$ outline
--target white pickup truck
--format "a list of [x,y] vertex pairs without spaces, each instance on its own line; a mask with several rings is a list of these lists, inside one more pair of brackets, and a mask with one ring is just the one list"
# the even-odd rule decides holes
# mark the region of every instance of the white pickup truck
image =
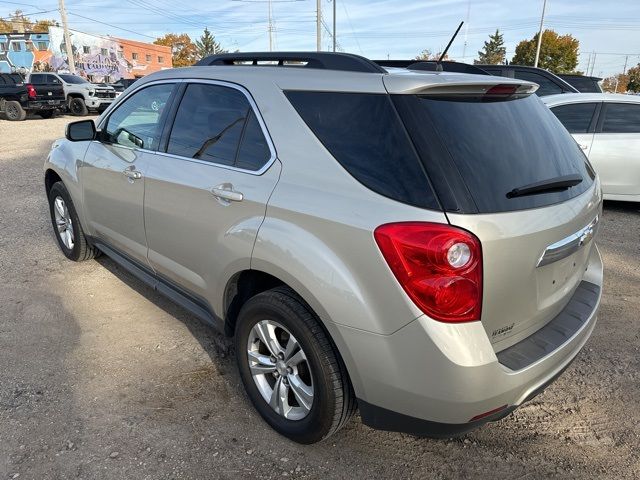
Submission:
[[[58,80],[63,85],[66,101],[67,108],[72,115],[79,116],[84,116],[91,110],[102,112],[106,108],[116,99],[116,92],[114,88],[108,85],[94,84],[84,78],[77,75],[47,72],[46,75],[51,76]],[[32,73],[29,78],[42,74],[36,73]]]

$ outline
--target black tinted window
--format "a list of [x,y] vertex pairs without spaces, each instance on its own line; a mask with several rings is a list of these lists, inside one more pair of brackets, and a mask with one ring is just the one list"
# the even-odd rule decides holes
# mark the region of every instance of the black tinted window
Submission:
[[174,84],[160,84],[143,88],[128,98],[110,115],[103,133],[104,141],[133,148],[141,148],[155,151],[158,147],[162,126],[163,113],[172,93]]
[[551,80],[543,75],[532,72],[515,70],[514,74],[515,78],[533,82],[538,84],[539,88],[536,92],[537,96],[542,96],[563,93],[563,89]]
[[387,95],[291,91],[286,93],[289,100],[306,123],[331,154],[353,177],[372,190],[390,198],[424,208],[439,208],[410,140]]
[[43,84],[47,83],[46,81],[46,77],[48,77],[44,74],[32,74],[30,77],[30,82],[33,84]]
[[271,157],[271,153],[263,132],[254,112],[251,110],[249,114],[240,146],[235,167],[251,170],[259,170],[268,162]]
[[606,103],[605,108],[604,121],[602,131],[608,133],[640,133],[640,104],[626,104]]
[[552,111],[570,133],[587,133],[597,106],[597,103],[581,103],[579,104],[574,104],[564,105],[552,108]]
[[[438,193],[443,199],[451,189],[459,200],[471,195],[473,208],[480,213],[511,211],[538,207],[564,201],[583,193],[592,183],[592,174],[588,169],[584,155],[573,139],[544,104],[534,95],[523,98],[498,101],[486,101],[481,98],[396,95],[394,101],[411,134]],[[516,188],[570,174],[579,174],[583,180],[580,184],[563,191],[549,192],[523,197],[507,198],[507,193]],[[462,178],[462,184],[457,183],[458,178]]]
[[226,165],[234,165],[239,144],[247,116],[250,110],[250,105],[243,93],[235,89],[218,85],[204,84],[191,84],[187,88],[180,104],[170,137],[167,152],[177,155],[204,160]]

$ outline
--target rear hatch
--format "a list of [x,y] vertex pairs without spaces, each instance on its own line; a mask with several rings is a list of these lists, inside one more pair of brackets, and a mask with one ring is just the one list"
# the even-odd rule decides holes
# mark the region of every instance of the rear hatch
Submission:
[[[577,144],[555,117],[530,90],[525,83],[496,78],[497,85],[481,85],[486,79],[472,81],[465,88],[464,77],[458,76],[456,86],[446,82],[422,87],[402,81],[385,81],[400,115],[411,136],[451,224],[473,232],[481,241],[483,256],[483,286],[482,323],[496,350],[501,350],[531,334],[553,319],[566,305],[582,280],[593,244],[590,236],[601,210],[601,198],[595,175]],[[558,250],[563,244],[572,246]],[[549,253],[541,260],[547,248]]]

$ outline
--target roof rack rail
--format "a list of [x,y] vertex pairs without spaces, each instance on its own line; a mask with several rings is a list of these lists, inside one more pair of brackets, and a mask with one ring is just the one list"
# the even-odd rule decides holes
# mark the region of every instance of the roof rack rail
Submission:
[[[387,67],[404,68],[412,70],[431,71],[437,71],[438,62],[435,60],[428,60],[424,61],[416,60],[375,60],[373,61],[382,67]],[[439,62],[442,67],[443,71],[461,73],[485,75],[489,75],[489,73],[476,66],[460,62],[450,61]]]
[[305,68],[373,73],[387,73],[387,71],[379,65],[364,57],[352,54],[327,52],[267,52],[247,53],[243,52],[212,55],[205,57],[194,65],[199,66],[245,65],[262,66],[276,66],[298,68]]

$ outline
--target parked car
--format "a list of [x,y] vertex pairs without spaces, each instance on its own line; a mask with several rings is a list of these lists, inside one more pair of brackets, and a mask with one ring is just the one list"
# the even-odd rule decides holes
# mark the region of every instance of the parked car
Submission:
[[513,65],[496,65],[480,64],[475,66],[493,75],[524,80],[533,82],[539,85],[539,89],[536,91],[537,95],[542,97],[548,95],[566,93],[578,93],[578,90],[566,81],[554,74],[546,70],[529,66]]
[[57,108],[61,108],[64,104],[64,93],[60,85],[46,83],[42,84],[36,84],[26,83],[20,74],[14,73],[12,74],[0,74],[0,113],[4,113],[5,117],[9,120],[14,121],[20,121],[25,119],[28,113],[34,113],[39,115],[44,118],[49,118],[54,115]]
[[115,90],[108,85],[94,84],[90,82],[86,79],[77,75],[59,73],[32,73],[29,77],[29,81],[35,81],[37,77],[46,75],[48,82],[52,78],[61,83],[64,89],[67,109],[72,115],[79,116],[83,116],[87,115],[89,111],[103,111],[112,103],[116,96]]
[[575,88],[581,93],[603,93],[601,86],[602,78],[597,77],[574,74],[560,74],[557,76],[564,80]]
[[[95,122],[87,120],[69,124],[65,138],[56,142],[45,163],[45,184],[59,249],[72,261],[88,260],[102,252],[195,315],[234,337],[238,368],[249,397],[266,422],[283,435],[302,443],[314,443],[338,431],[358,407],[364,423],[376,428],[436,436],[454,436],[505,416],[548,386],[574,359],[594,329],[602,289],[602,263],[593,239],[602,210],[600,183],[574,140],[536,96],[534,84],[495,76],[389,70],[354,54],[302,53],[230,54],[207,57],[194,67],[161,71],[141,79]],[[147,107],[154,101],[167,106],[156,112]]]
[[544,101],[575,139],[589,159],[601,180],[604,199],[640,202],[640,98],[636,96],[617,94],[573,94],[544,97]]

